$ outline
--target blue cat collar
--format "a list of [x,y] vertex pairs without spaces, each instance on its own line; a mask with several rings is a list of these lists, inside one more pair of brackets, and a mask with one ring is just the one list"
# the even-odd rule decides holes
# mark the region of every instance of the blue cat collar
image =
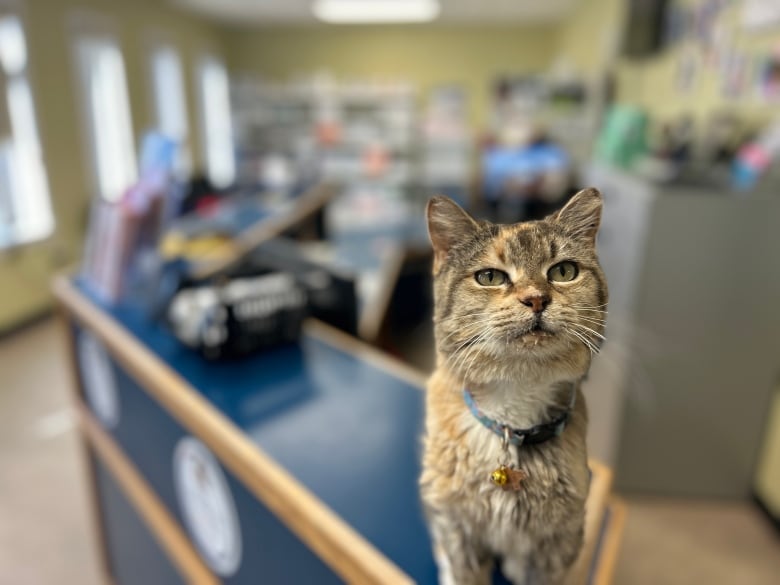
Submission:
[[539,424],[527,429],[515,429],[501,424],[484,414],[477,406],[472,395],[468,389],[463,389],[464,400],[473,416],[484,426],[503,439],[508,434],[510,444],[516,446],[540,444],[557,437],[564,431],[569,420],[576,398],[576,390],[573,390],[569,408],[548,422]]

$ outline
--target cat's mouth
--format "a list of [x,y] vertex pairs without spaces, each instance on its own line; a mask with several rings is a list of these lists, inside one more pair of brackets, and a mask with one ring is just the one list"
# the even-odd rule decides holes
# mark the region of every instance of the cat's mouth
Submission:
[[545,337],[551,337],[553,334],[553,332],[546,328],[541,324],[537,323],[532,326],[522,337],[532,337],[536,338]]
[[522,329],[517,332],[516,337],[523,341],[528,341],[532,340],[537,341],[541,339],[549,338],[554,336],[554,333],[540,320],[535,320],[530,326]]

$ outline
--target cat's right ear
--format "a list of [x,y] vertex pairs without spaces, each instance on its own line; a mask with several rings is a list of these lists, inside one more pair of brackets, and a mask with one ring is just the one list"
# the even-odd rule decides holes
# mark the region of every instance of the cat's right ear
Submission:
[[435,196],[429,200],[426,211],[429,235],[434,251],[434,273],[438,272],[441,265],[447,258],[452,247],[457,243],[472,234],[478,227],[477,222],[452,200],[443,196]]

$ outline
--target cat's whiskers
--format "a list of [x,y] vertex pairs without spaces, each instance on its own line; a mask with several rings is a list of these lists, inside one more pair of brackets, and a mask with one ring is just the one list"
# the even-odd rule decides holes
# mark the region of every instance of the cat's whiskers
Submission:
[[572,322],[570,324],[584,331],[589,334],[599,337],[602,341],[606,341],[606,337],[600,333],[599,333],[590,327],[581,323]]
[[598,324],[602,326],[606,323],[607,316],[607,312],[605,311],[594,312],[588,309],[575,309],[573,312],[576,317],[576,319],[583,320]]
[[581,315],[596,319],[607,319],[607,313],[604,311],[600,311],[596,312],[588,309],[580,309],[573,307],[568,307],[567,305],[566,309],[568,309],[567,314]]
[[493,327],[486,327],[479,335],[474,338],[472,338],[466,347],[464,347],[461,353],[463,358],[460,362],[459,366],[463,366],[468,358],[473,354],[479,354],[479,352],[473,351],[469,351],[479,345],[487,338],[491,335],[493,331]]
[[[461,372],[466,370],[466,362],[473,362],[481,353],[474,345],[470,345],[469,347],[463,350],[456,361],[451,367],[451,371],[456,375]],[[465,380],[465,376],[463,376],[464,382]]]
[[[467,331],[473,328],[479,327],[478,331],[481,331],[481,327],[485,325],[486,321],[476,321],[460,328],[456,328],[447,334],[445,337],[438,341],[439,348],[443,346],[445,341],[449,340],[452,337],[457,334],[464,334],[464,330]],[[485,315],[491,314],[490,312],[486,312]]]
[[[447,361],[450,362],[452,370],[455,370],[459,362],[465,360],[465,356],[468,355],[468,350],[475,338],[471,337],[464,342],[457,348],[450,353],[447,358]],[[480,336],[478,334],[477,338]]]
[[451,335],[456,333],[465,334],[467,335],[466,339],[462,342],[460,346],[453,351],[453,353],[456,352],[463,347],[471,342],[481,334],[485,330],[492,326],[490,322],[486,321],[474,323],[466,327],[466,331],[477,326],[478,328],[474,333],[467,333],[462,329],[457,329],[450,334]]
[[603,329],[606,325],[607,311],[600,310],[578,305],[571,305],[570,308],[574,309],[577,321],[583,321],[596,326]]
[[579,309],[574,311],[577,315],[585,316],[589,318],[602,320],[606,320],[607,316],[607,312],[594,313],[588,310]]
[[446,334],[442,339],[438,340],[438,346],[441,347],[443,346],[445,342],[457,334],[463,334],[463,329],[454,329],[454,330]]
[[461,346],[462,347],[460,359],[458,365],[460,367],[464,366],[469,357],[475,354],[479,356],[479,351],[469,351],[480,345],[495,332],[495,328],[492,323],[484,327],[478,335],[472,336],[465,347]]
[[[474,351],[471,360],[465,370],[463,377],[464,384],[467,382],[469,373],[470,373],[472,367],[476,364],[477,360],[481,357],[481,353],[478,351]],[[492,331],[487,331],[483,336],[480,341],[484,341],[492,335]]]
[[484,337],[492,332],[493,326],[491,323],[487,323],[476,335],[471,335],[452,352],[449,355],[447,359],[450,361],[453,371],[464,364],[469,355],[469,349],[482,341]]
[[583,321],[586,321],[590,323],[595,324],[599,326],[605,326],[605,321],[601,319],[596,319],[579,315],[578,318],[579,319]]
[[589,350],[593,353],[592,349],[585,339],[574,331],[568,326],[563,326],[563,329],[567,335],[573,339],[579,340],[579,342],[586,346]]
[[452,360],[453,367],[462,356],[465,351],[472,345],[474,341],[480,337],[484,331],[484,329],[475,335],[470,336],[451,352],[448,357],[448,360]]
[[474,355],[471,360],[463,375],[463,381],[464,385],[468,384],[469,376],[472,367],[474,366],[481,354],[478,352],[474,352]]
[[600,352],[598,348],[589,340],[583,335],[574,330],[564,327],[564,330],[581,341],[590,351],[591,355],[595,355]]
[[505,311],[497,310],[490,310],[486,311],[474,313],[458,314],[451,315],[442,321],[446,322],[453,321],[459,324],[464,319],[488,315],[496,317],[500,316]]
[[[472,338],[481,333],[484,327],[488,326],[492,326],[492,320],[487,319],[479,321],[475,321],[464,326],[457,327],[448,333],[441,339],[436,341],[439,348],[443,348],[446,342],[456,335],[466,335],[470,338],[465,340],[466,343]],[[483,314],[476,314],[470,316],[488,315],[492,315],[492,312],[487,312]]]
[[[596,354],[600,353],[600,346],[602,341],[606,341],[606,337],[587,326],[577,323],[569,323],[578,329],[570,331],[573,333],[577,333],[586,338],[589,344],[593,347]],[[601,338],[601,342],[596,341],[595,337]]]
[[490,310],[484,311],[478,313],[474,313],[470,312],[462,314],[454,314],[446,319],[451,320],[461,319],[468,316],[480,315],[491,314],[496,315],[494,314],[499,314],[504,311],[499,309]]

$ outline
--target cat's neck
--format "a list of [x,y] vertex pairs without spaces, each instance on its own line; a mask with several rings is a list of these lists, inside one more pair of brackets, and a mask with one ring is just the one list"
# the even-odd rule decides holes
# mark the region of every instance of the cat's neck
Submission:
[[570,405],[572,393],[576,391],[577,382],[568,380],[552,381],[548,380],[510,381],[499,380],[480,384],[470,383],[467,387],[480,411],[489,418],[516,429],[526,429],[549,421],[553,412],[559,412]]
[[491,419],[516,429],[526,429],[548,421],[554,413],[566,408],[570,402],[572,390],[576,390],[588,367],[588,356],[584,353],[535,360],[527,359],[498,359],[486,354],[463,374],[452,369],[445,356],[441,355],[438,366],[447,376],[458,400],[462,400],[462,392],[464,388],[469,390],[479,410]]

